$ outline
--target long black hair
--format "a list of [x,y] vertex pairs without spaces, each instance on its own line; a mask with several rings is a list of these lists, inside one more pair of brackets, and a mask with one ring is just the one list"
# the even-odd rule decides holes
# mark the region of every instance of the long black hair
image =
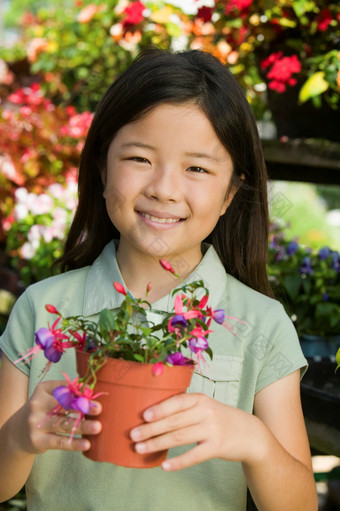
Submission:
[[233,76],[220,61],[208,53],[196,50],[174,53],[158,49],[149,49],[140,54],[129,68],[110,86],[97,108],[83,148],[79,172],[79,204],[66,242],[64,255],[58,261],[63,271],[82,267],[91,264],[110,240],[119,238],[119,233],[110,220],[106,210],[101,173],[106,164],[108,148],[118,130],[128,123],[144,116],[158,105],[164,103],[179,104],[191,102],[198,105],[210,121],[219,139],[231,156],[233,163],[231,186],[238,190],[226,212],[219,220],[213,231],[206,240],[213,244],[227,272],[253,288],[265,294],[272,296],[266,272],[268,227],[267,176],[262,150],[254,117],[242,90]]

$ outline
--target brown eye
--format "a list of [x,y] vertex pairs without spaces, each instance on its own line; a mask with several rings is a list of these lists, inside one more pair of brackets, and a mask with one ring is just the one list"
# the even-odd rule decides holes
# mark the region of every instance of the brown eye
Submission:
[[147,159],[142,157],[130,157],[132,158],[128,158],[128,160],[135,161],[141,163],[145,163],[149,164],[151,162]]
[[209,172],[205,169],[201,167],[195,166],[191,166],[193,167],[189,167],[188,170],[189,170],[196,173],[207,173]]

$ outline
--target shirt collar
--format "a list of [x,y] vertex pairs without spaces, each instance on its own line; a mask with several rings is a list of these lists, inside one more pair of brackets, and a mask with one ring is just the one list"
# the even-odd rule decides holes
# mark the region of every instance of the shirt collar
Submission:
[[[88,316],[96,314],[105,308],[111,309],[119,307],[125,297],[114,290],[113,281],[119,282],[126,287],[117,263],[115,242],[112,241],[105,246],[102,252],[89,269],[86,282],[83,310],[83,315]],[[200,263],[190,275],[185,279],[185,283],[189,283],[197,280],[202,280],[210,292],[210,298],[209,303],[212,308],[217,308],[222,299],[226,300],[227,296],[227,275],[223,266],[213,246],[204,243],[205,253]],[[173,310],[175,297],[170,293],[152,304],[153,309],[169,312]]]

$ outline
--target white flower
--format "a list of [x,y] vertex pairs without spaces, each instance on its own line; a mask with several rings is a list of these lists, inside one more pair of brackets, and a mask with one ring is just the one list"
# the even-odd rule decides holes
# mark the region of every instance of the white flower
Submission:
[[23,220],[27,217],[29,212],[27,208],[24,204],[19,204],[21,203],[17,204],[16,204],[14,208],[14,216],[15,220],[19,220],[17,221]]
[[63,186],[59,183],[52,183],[48,188],[48,192],[55,198],[60,200],[63,199],[63,198],[65,194],[65,190]]
[[29,229],[27,237],[29,242],[32,244],[36,245],[36,242],[38,242],[38,247],[40,243],[40,241],[42,230],[42,226],[38,225],[34,225]]
[[66,224],[67,220],[67,214],[66,210],[60,207],[56,207],[52,212],[53,219],[57,221],[58,222]]
[[37,196],[35,201],[31,203],[31,212],[36,215],[49,213],[53,207],[53,203],[54,203],[53,199],[49,196],[45,194],[42,194]]
[[16,189],[14,193],[15,197],[15,199],[19,202],[25,202],[26,201],[28,196],[28,192],[26,188],[22,187],[20,187]]
[[36,251],[32,244],[31,244],[27,242],[21,247],[20,252],[20,254],[21,258],[29,260],[30,259],[35,255]]

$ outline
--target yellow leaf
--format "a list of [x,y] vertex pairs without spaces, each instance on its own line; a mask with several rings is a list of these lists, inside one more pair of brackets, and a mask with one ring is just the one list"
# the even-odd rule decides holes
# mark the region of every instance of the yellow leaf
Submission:
[[151,16],[151,20],[155,22],[156,23],[162,24],[167,23],[169,22],[173,12],[172,8],[170,6],[166,6],[166,7],[152,13]]
[[335,361],[336,359],[337,366],[335,371],[337,371],[339,369],[340,365],[340,348],[339,348],[336,354]]
[[309,99],[313,97],[321,94],[327,90],[329,86],[328,82],[324,78],[325,74],[323,71],[319,71],[310,76],[304,84],[300,90],[299,95],[299,102],[302,103],[306,102]]

